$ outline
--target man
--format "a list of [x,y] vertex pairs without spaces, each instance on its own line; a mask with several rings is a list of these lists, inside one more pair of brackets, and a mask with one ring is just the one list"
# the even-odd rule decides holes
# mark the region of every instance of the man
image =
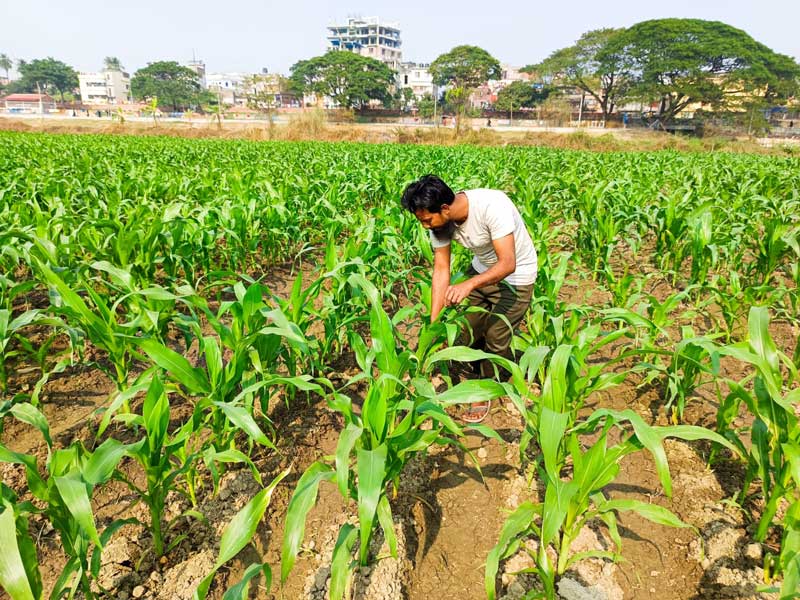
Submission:
[[[508,357],[513,330],[523,319],[529,307],[537,271],[537,255],[529,234],[519,212],[506,194],[499,190],[483,189],[465,190],[456,194],[437,176],[427,175],[406,187],[401,201],[404,208],[412,212],[424,227],[429,230],[434,252],[431,304],[431,321],[435,320],[445,306],[458,305],[465,299],[489,312],[472,312],[467,315],[472,331],[473,347],[480,347],[488,352]],[[451,244],[453,240],[472,251],[474,256],[466,281],[451,286]],[[489,414],[490,402],[472,404],[462,418],[468,422],[480,422]],[[481,376],[492,377],[493,367],[485,361],[480,364]]]

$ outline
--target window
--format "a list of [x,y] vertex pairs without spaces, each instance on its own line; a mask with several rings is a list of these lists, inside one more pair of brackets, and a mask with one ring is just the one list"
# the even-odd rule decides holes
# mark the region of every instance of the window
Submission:
[[408,75],[404,75],[404,84],[407,85],[408,83]]

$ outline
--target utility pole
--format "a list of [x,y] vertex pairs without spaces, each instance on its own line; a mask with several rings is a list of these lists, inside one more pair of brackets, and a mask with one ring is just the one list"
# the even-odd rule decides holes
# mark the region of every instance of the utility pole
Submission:
[[437,110],[438,94],[438,86],[434,86],[434,108],[433,117],[434,127],[438,127],[438,125],[436,117]]
[[43,102],[42,98],[41,89],[39,82],[37,81],[36,85],[37,85],[39,112],[41,121],[43,122]]
[[585,99],[585,92],[582,92],[580,104],[579,108],[578,123],[578,127],[582,126],[581,125],[582,119],[582,115],[583,107]]

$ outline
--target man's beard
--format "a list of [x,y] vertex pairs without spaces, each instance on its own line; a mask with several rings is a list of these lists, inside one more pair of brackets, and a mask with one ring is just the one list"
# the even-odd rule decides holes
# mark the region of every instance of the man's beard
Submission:
[[434,228],[431,230],[436,238],[441,241],[450,241],[454,232],[456,227],[455,222],[451,221],[438,228]]

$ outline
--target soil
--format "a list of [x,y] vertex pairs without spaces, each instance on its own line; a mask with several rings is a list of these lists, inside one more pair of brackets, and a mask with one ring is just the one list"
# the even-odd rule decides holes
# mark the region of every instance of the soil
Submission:
[[[669,508],[693,528],[677,529],[656,525],[630,512],[619,515],[623,562],[594,559],[583,560],[559,582],[562,598],[687,600],[705,598],[755,598],[763,581],[762,557],[769,548],[751,542],[751,516],[727,501],[742,484],[741,466],[723,462],[709,468],[707,444],[667,441],[665,445],[673,480],[673,498],[666,498],[650,456],[642,451],[624,458],[619,476],[605,491],[611,498],[633,498]],[[379,600],[443,598],[484,599],[484,563],[508,514],[525,500],[542,501],[535,479],[530,480],[519,460],[520,419],[510,402],[496,401],[486,423],[501,435],[503,443],[469,432],[464,442],[471,455],[451,447],[431,449],[408,464],[392,506],[399,546],[398,559],[386,558],[358,571],[352,587],[353,598]],[[111,598],[190,599],[195,586],[213,567],[223,526],[260,488],[248,469],[229,468],[221,479],[218,495],[202,489],[199,509],[207,521],[179,516],[190,507],[186,499],[176,495],[168,500],[168,516],[177,520],[169,539],[184,536],[160,561],[152,559],[148,529],[141,525],[124,526],[105,549],[99,583]],[[299,397],[287,406],[281,399],[271,406],[270,417],[278,433],[278,452],[259,448],[252,457],[266,483],[287,467],[291,474],[277,487],[253,544],[219,572],[209,597],[220,599],[225,588],[239,580],[247,565],[260,560],[270,564],[278,580],[284,521],[291,492],[301,473],[316,460],[334,453],[342,421],[321,399]],[[268,592],[260,578],[250,598],[323,599],[328,595],[330,555],[341,525],[354,520],[355,504],[343,500],[334,483],[322,483],[317,504],[309,514],[302,552],[284,587],[275,581]],[[41,401],[56,446],[65,447],[78,438],[91,446],[99,419],[97,410],[105,405],[114,385],[99,368],[70,367],[47,382]],[[592,395],[585,408],[631,408],[650,422],[667,425],[662,390],[631,378],[620,386]],[[134,517],[146,523],[149,515],[121,483],[111,483],[96,490],[93,501],[97,522],[105,525],[113,519]],[[47,592],[51,589],[66,560],[54,531],[34,518],[32,524]],[[531,564],[524,552],[503,562],[498,580],[499,598],[518,599],[536,583],[530,574],[513,574]],[[43,465],[47,452],[38,430],[6,417],[1,440],[13,450],[35,454]],[[708,384],[697,388],[684,416],[685,423],[713,426],[717,405],[716,389]],[[604,527],[586,527],[572,551],[609,549],[612,545]],[[564,301],[608,303],[607,291],[582,285],[563,288]],[[797,324],[774,322],[775,340],[790,356],[798,337]],[[25,490],[24,472],[16,466],[0,462],[1,481],[19,491]],[[285,295],[294,281],[290,271],[279,269],[267,276],[267,284],[277,295]],[[28,390],[36,379],[35,372],[12,376],[13,389]],[[734,362],[723,362],[724,376],[741,377],[747,370]],[[337,372],[353,372],[355,361],[345,355],[335,364]],[[662,299],[676,290],[666,283],[653,286],[653,293]],[[372,555],[389,553],[380,535],[374,536]],[[191,407],[176,405],[175,410],[187,412]]]

